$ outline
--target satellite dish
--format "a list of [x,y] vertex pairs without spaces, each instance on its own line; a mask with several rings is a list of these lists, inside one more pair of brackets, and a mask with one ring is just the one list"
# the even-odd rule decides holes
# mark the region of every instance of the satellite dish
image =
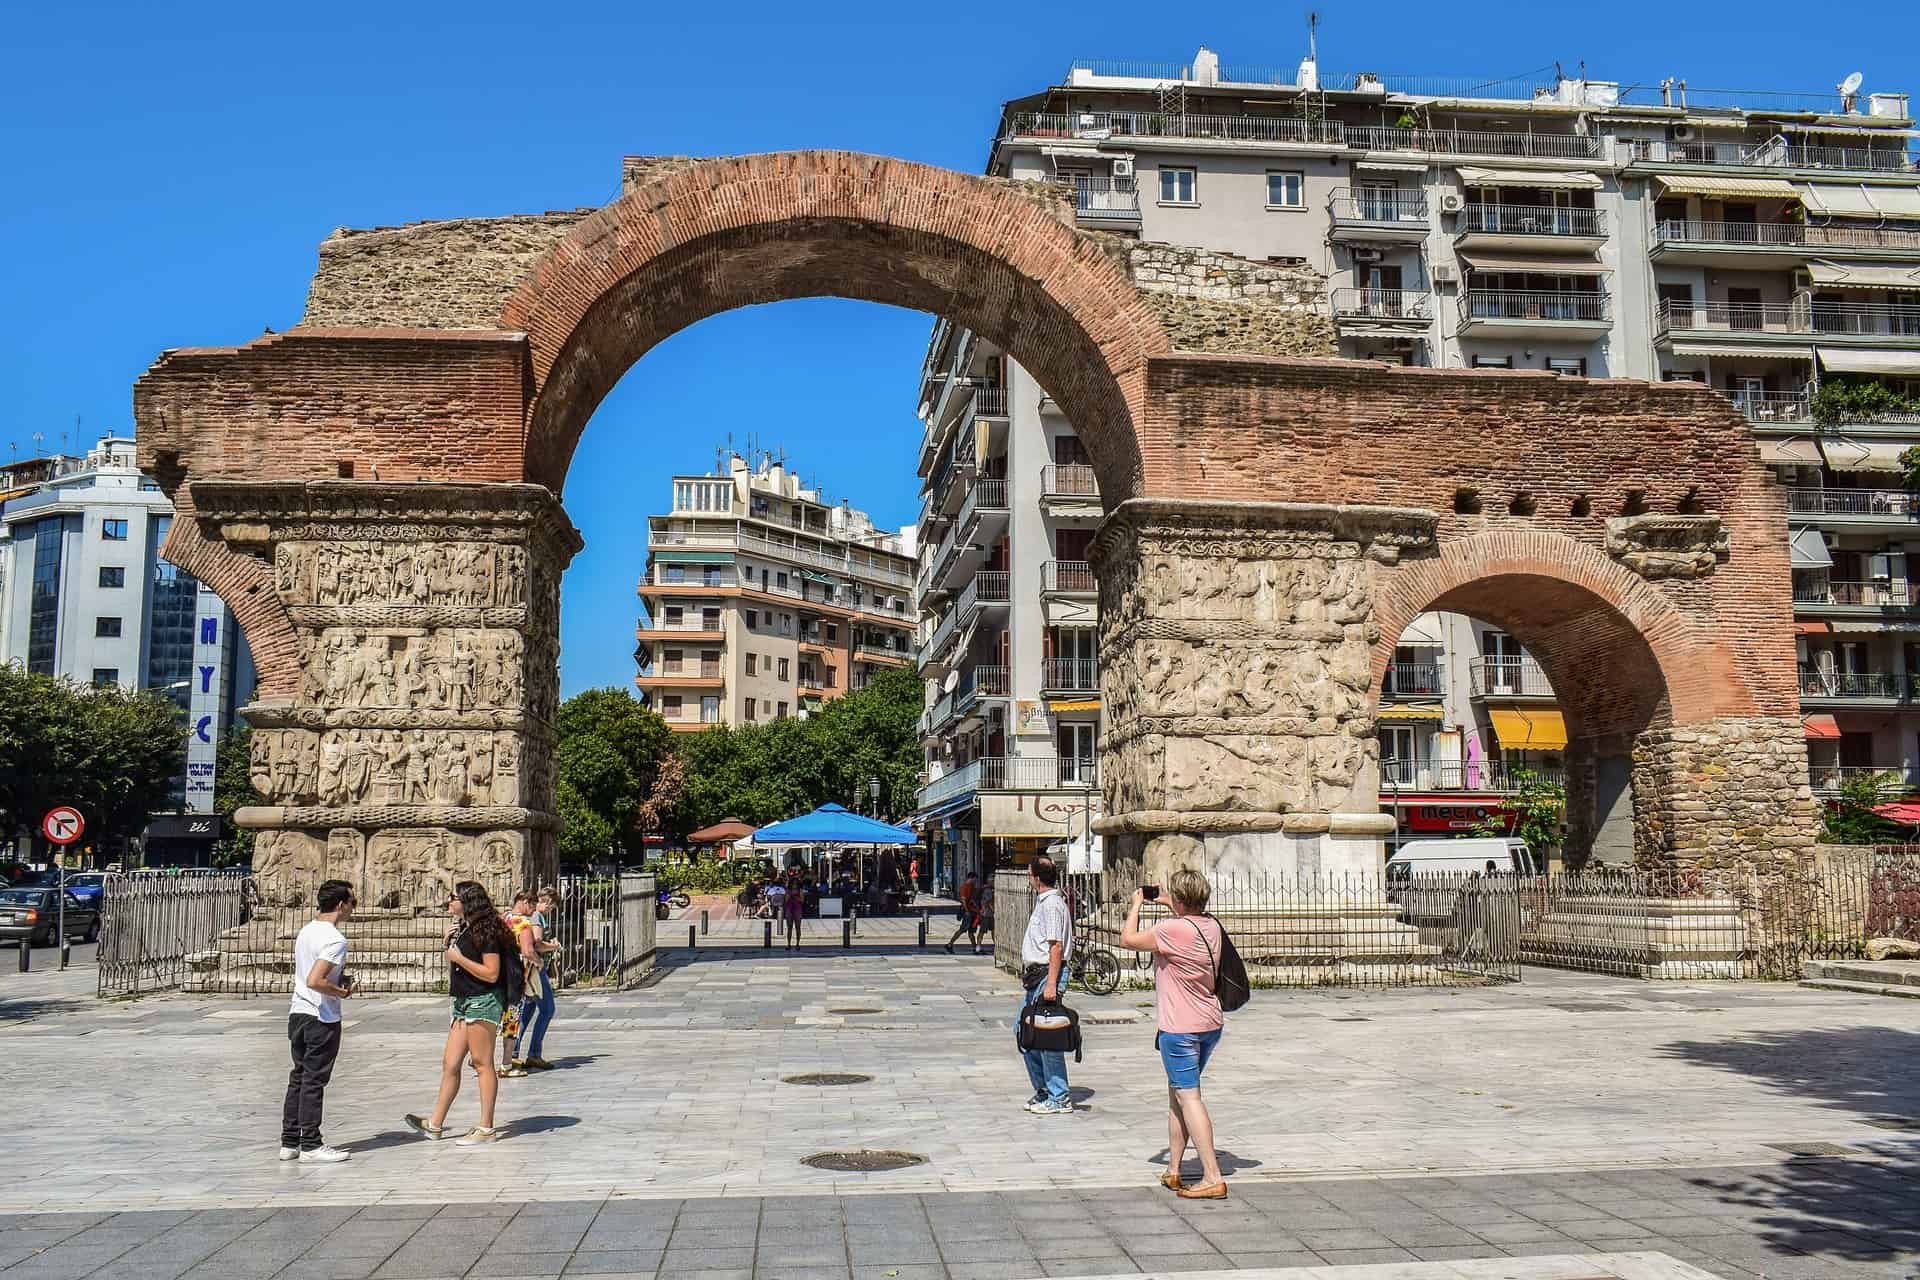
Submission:
[[1855,95],[1863,82],[1863,75],[1859,72],[1849,74],[1838,87],[1838,91],[1842,96],[1850,98]]

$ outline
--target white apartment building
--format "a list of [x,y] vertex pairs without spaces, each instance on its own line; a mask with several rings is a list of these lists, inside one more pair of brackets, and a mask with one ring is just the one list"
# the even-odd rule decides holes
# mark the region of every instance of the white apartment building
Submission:
[[174,513],[169,499],[137,468],[133,439],[107,436],[83,457],[40,457],[0,468],[0,659],[35,672],[85,682],[155,690],[179,704],[187,765],[175,788],[175,815],[156,815],[147,837],[149,860],[199,860],[219,833],[210,820],[191,817],[212,813],[215,751],[256,682],[252,659],[230,610],[196,580],[158,557]]
[[[1920,610],[1902,534],[1915,526],[1899,453],[1920,440],[1920,180],[1907,95],[1851,82],[1827,94],[1723,92],[1672,79],[1636,84],[1590,76],[1505,80],[1322,72],[1316,58],[1282,70],[1232,67],[1204,48],[1189,65],[1075,63],[1060,82],[1006,104],[986,171],[993,175],[1072,184],[1083,228],[1312,268],[1321,277],[1341,355],[1442,367],[1530,368],[1571,375],[1697,380],[1720,390],[1754,422],[1762,454],[1792,487],[1796,608],[1815,787],[1830,787],[1850,769],[1893,769],[1920,786],[1920,715]],[[1403,639],[1383,711],[1383,805],[1403,813],[1402,836],[1470,826],[1511,787],[1516,762],[1550,774],[1566,732],[1535,664],[1509,637],[1458,619],[1427,617]],[[1024,372],[1001,359],[997,375],[1014,393],[1010,437],[1041,430],[1019,416]],[[1051,555],[1041,543],[1011,544],[995,568],[1012,574]],[[941,399],[927,423],[932,477],[949,454]],[[921,798],[924,816],[955,806],[958,783],[938,776]],[[964,744],[937,736],[929,748],[930,775],[967,754]]]
[[905,666],[912,661],[914,532],[882,533],[864,511],[823,499],[770,454],[750,460],[725,450],[714,473],[674,477],[672,510],[649,518],[648,562],[638,590],[646,613],[639,625],[636,685],[676,731],[765,722],[815,711],[827,700],[861,688],[882,669]]

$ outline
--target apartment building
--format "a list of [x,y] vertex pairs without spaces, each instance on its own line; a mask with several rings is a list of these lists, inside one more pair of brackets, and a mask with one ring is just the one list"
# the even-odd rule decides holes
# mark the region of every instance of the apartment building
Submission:
[[0,658],[33,672],[85,682],[154,690],[178,703],[187,750],[185,769],[174,785],[174,814],[156,815],[147,833],[149,855],[165,844],[169,861],[201,862],[220,832],[212,814],[216,746],[250,696],[256,680],[252,659],[233,615],[212,591],[158,556],[174,514],[171,502],[137,466],[133,439],[107,436],[83,457],[57,456],[25,460],[0,468]]
[[[1718,91],[1671,79],[1636,84],[1581,75],[1505,80],[1322,72],[1316,57],[1282,70],[1226,65],[1204,49],[1186,66],[1076,61],[1062,81],[1005,105],[986,170],[993,175],[1070,184],[1083,228],[1293,265],[1319,276],[1341,355],[1442,367],[1537,369],[1567,375],[1699,380],[1724,393],[1754,422],[1763,455],[1793,488],[1795,581],[1808,725],[1817,787],[1862,767],[1920,776],[1920,718],[1906,714],[1920,685],[1920,648],[1901,637],[1915,625],[1901,531],[1913,525],[1899,455],[1920,439],[1920,187],[1907,94],[1862,90],[1857,77],[1826,94]],[[1432,616],[1404,639],[1382,715],[1385,805],[1403,813],[1402,835],[1470,824],[1512,787],[1514,761],[1551,772],[1566,733],[1534,662],[1507,637],[1460,619]],[[930,745],[929,774],[965,753],[943,738]],[[923,814],[956,802],[938,777],[922,797]],[[1047,553],[1043,542],[1009,549],[1001,570]],[[997,377],[1015,391],[1026,376],[1000,359]],[[929,377],[985,375],[931,363]],[[929,449],[951,424],[928,418]]]
[[882,534],[863,511],[827,501],[770,454],[754,459],[724,450],[714,473],[673,477],[672,509],[649,518],[649,552],[639,592],[646,614],[638,626],[637,686],[676,731],[765,722],[815,711],[827,700],[864,687],[878,671],[912,662],[914,533]]
[[934,328],[921,374],[923,508],[919,525],[919,659],[927,684],[927,710],[922,722],[928,780],[920,793],[918,820],[937,883],[955,884],[969,872],[1013,864],[1056,843],[1088,840],[1088,823],[1099,813],[1097,765],[1100,701],[1095,647],[1097,607],[1087,549],[1103,511],[1092,468],[1072,425],[1027,372],[987,340],[941,320]]

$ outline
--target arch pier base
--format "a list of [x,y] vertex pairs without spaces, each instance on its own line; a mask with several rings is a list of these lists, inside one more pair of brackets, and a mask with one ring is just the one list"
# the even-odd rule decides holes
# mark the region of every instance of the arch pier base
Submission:
[[560,578],[582,542],[552,494],[541,485],[453,485],[331,481],[281,484],[194,483],[191,502],[203,536],[267,564],[275,603],[294,636],[299,678],[244,710],[254,728],[250,780],[268,803],[238,810],[236,823],[257,832],[253,875],[268,904],[294,906],[320,878],[342,878],[358,886],[363,908],[404,912],[440,906],[454,881],[477,878],[494,890],[552,877],[556,870],[553,788]]

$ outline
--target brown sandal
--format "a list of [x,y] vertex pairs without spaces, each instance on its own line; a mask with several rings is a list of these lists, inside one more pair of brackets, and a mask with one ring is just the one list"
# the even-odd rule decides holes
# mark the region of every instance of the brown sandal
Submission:
[[1178,1171],[1162,1174],[1159,1180],[1162,1186],[1170,1190],[1179,1191],[1184,1185]]
[[1228,1196],[1227,1185],[1223,1182],[1199,1186],[1181,1186],[1176,1189],[1176,1193],[1181,1199],[1224,1199]]

